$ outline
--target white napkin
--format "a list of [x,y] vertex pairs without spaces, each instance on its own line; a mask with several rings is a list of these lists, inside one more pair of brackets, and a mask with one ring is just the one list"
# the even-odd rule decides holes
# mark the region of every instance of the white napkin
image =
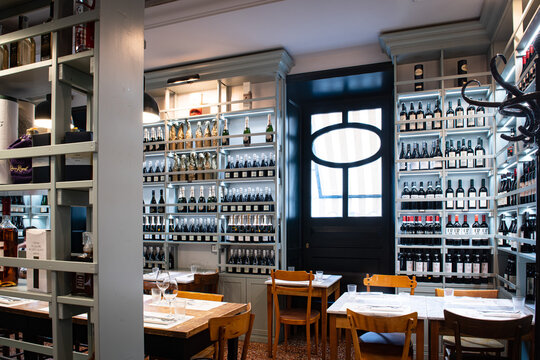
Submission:
[[164,329],[168,329],[178,325],[189,320],[193,318],[193,316],[185,315],[181,317],[175,317],[173,321],[167,320],[167,314],[162,313],[150,312],[144,312],[144,318],[143,318],[145,326],[156,328]]

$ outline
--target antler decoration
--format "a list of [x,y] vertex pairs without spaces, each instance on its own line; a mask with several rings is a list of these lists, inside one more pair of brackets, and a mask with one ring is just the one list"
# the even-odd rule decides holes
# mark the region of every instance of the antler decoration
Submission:
[[[510,141],[523,141],[526,143],[536,142],[540,146],[540,91],[537,91],[525,94],[515,86],[505,81],[497,69],[496,62],[499,57],[506,64],[506,59],[502,54],[498,54],[490,60],[490,69],[494,79],[500,85],[507,91],[507,98],[502,102],[490,102],[473,100],[466,96],[466,89],[471,84],[476,84],[480,87],[480,82],[476,80],[470,80],[461,88],[461,95],[466,102],[474,105],[494,108],[498,108],[499,113],[506,116],[525,117],[525,124],[518,126],[519,134],[515,136],[509,136],[505,134],[501,134],[501,138]],[[540,40],[536,39],[534,46],[537,53],[540,53]]]

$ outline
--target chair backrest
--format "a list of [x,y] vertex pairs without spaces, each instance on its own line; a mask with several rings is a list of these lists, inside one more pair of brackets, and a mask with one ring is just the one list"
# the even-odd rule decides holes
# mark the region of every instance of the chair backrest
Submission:
[[347,316],[349,323],[355,351],[355,359],[358,360],[362,359],[361,348],[357,332],[358,330],[367,331],[371,331],[379,333],[392,333],[396,332],[405,333],[405,340],[402,353],[402,360],[407,359],[409,355],[410,341],[412,333],[416,328],[417,324],[417,312],[405,315],[392,317],[382,317],[366,315],[355,312],[347,308]]
[[[454,292],[454,296],[465,296],[469,297],[490,298],[498,298],[498,294],[499,290],[495,289],[477,290],[455,289]],[[444,297],[444,289],[440,288],[435,288],[435,295],[438,297]]]
[[417,285],[416,277],[414,275],[411,280],[408,276],[402,275],[387,275],[375,274],[370,277],[369,278],[369,274],[366,274],[366,278],[364,278],[364,285],[367,287],[367,291],[370,292],[370,286],[381,287],[406,288],[410,288],[410,294],[414,296],[414,290]]
[[531,330],[531,325],[533,316],[529,315],[518,319],[500,320],[488,320],[465,317],[444,309],[445,326],[454,331],[456,354],[457,360],[462,360],[461,336],[473,336],[478,338],[499,339],[514,340],[512,359],[516,360],[520,359],[521,338]]
[[194,299],[211,301],[215,301],[222,302],[224,297],[224,295],[220,294],[213,294],[196,292],[186,291],[178,291],[177,293],[177,297],[185,298],[190,299]]
[[[314,276],[310,270],[309,274],[305,271],[290,271],[279,270],[271,272],[273,301],[274,303],[276,316],[279,318],[280,314],[279,306],[278,295],[307,296],[306,317],[307,324],[308,323],[311,312],[311,300],[313,287],[312,283]],[[286,284],[278,284],[275,280],[296,281],[307,281],[306,286],[298,286]]]
[[214,293],[214,294],[218,292],[219,274],[216,270],[216,272],[207,274],[205,273],[194,273],[194,279],[193,286],[189,289],[192,290],[202,292]]
[[246,311],[237,315],[214,318],[209,319],[209,332],[211,341],[216,342],[217,346],[215,350],[218,355],[217,360],[224,360],[224,354],[225,344],[227,340],[235,338],[245,334],[241,360],[246,360],[255,315],[251,313],[251,303],[249,303]]

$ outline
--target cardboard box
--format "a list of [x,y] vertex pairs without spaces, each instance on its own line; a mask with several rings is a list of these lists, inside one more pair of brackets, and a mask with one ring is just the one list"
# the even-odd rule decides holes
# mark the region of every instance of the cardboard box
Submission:
[[[26,248],[27,246],[26,255],[27,259],[35,259],[46,260],[50,259],[51,249],[51,231],[42,229],[27,229],[26,234]],[[50,271],[41,269],[34,269],[28,268],[27,273],[27,291],[36,291],[50,293],[51,291],[51,275]]]

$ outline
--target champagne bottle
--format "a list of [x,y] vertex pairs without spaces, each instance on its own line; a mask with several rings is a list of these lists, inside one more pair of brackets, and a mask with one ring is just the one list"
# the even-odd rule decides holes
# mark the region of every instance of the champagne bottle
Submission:
[[229,139],[229,132],[227,124],[228,123],[227,119],[224,119],[224,127],[222,133],[222,146],[227,146],[230,144]]
[[150,213],[157,213],[157,202],[155,196],[155,190],[152,190],[152,196],[151,200]]
[[163,194],[163,189],[160,189],[160,194],[159,205],[157,209],[159,214],[160,212],[161,214],[165,213],[165,202]]
[[244,134],[243,138],[243,142],[244,146],[249,146],[251,143],[251,135],[250,137],[251,132],[249,126],[249,117],[246,116],[245,119],[245,128],[243,134]]
[[203,213],[206,212],[206,200],[204,194],[204,188],[202,185],[200,188],[200,195],[198,201],[198,211],[199,213]]
[[266,143],[273,142],[274,138],[273,134],[272,134],[274,130],[271,122],[271,116],[272,115],[268,114],[266,132],[267,132],[266,139]]
[[[195,132],[195,138],[198,139],[202,139],[203,137],[203,133],[201,125],[201,121],[197,122],[197,128]],[[195,147],[198,148],[202,148],[203,146],[203,141],[201,140],[196,140],[195,143]]]
[[[210,123],[211,122],[207,121],[205,123],[205,127],[203,135],[203,138],[208,138],[211,136]],[[204,147],[211,147],[212,145],[212,141],[210,140],[204,140],[203,143]]]
[[47,204],[48,206],[48,200],[47,195],[43,195],[42,198],[41,203],[42,207],[40,209],[40,213],[48,213],[48,209]]
[[188,212],[193,213],[195,213],[197,209],[196,204],[195,193],[194,186],[191,186],[190,191],[190,197],[188,203]]

